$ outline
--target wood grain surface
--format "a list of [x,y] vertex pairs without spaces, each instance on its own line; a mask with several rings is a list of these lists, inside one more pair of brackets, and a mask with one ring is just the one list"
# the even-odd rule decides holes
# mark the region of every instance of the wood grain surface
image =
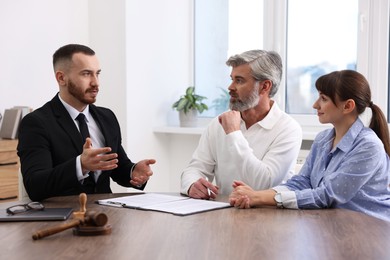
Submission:
[[[38,222],[0,223],[0,250],[2,259],[159,259],[165,260],[174,259],[210,259],[215,260],[224,259],[333,259],[390,259],[390,223],[357,212],[340,209],[306,210],[294,210],[270,208],[259,208],[244,210],[232,208],[223,209],[181,217],[166,213],[103,206],[92,203],[98,199],[129,195],[125,194],[88,195],[87,210],[98,210],[108,215],[108,223],[112,228],[111,234],[99,236],[76,236],[69,230],[35,241],[30,238],[34,231],[56,225],[60,222]],[[72,207],[78,211],[79,205],[78,196],[52,198],[42,202],[47,207]],[[5,208],[12,203],[1,203],[0,208]],[[226,201],[228,197],[218,197],[219,201]]]

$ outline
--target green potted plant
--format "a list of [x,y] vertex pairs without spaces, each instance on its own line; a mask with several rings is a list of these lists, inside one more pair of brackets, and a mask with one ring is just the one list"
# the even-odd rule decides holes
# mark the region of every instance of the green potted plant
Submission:
[[202,102],[206,97],[195,94],[195,86],[191,86],[186,89],[185,95],[183,95],[171,106],[179,112],[180,126],[185,127],[193,127],[197,125],[197,119],[198,113],[202,113],[203,111],[208,110],[208,106]]

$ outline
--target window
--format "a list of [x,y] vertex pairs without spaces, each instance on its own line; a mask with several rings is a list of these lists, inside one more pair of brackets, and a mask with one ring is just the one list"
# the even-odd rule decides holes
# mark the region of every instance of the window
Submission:
[[194,47],[195,65],[195,87],[197,93],[208,97],[206,101],[211,108],[200,116],[213,117],[228,109],[229,96],[227,89],[230,83],[230,74],[231,68],[224,64],[230,56],[251,49],[263,49],[263,44],[262,34],[263,26],[263,18],[262,13],[263,5],[263,1],[255,0],[194,0],[195,16],[195,43]]
[[[390,1],[386,0],[282,0],[278,1],[270,0],[257,1],[253,0],[194,0],[195,14],[195,43],[194,50],[196,91],[200,94],[208,97],[208,103],[211,108],[204,116],[214,117],[225,109],[227,103],[219,102],[225,98],[222,89],[226,90],[230,82],[230,68],[224,64],[229,56],[250,49],[264,49],[277,51],[282,57],[285,68],[283,81],[275,98],[281,107],[299,121],[302,126],[314,131],[321,130],[324,126],[320,126],[312,106],[318,95],[313,83],[319,76],[334,70],[347,69],[354,69],[365,75],[370,82],[374,102],[390,114],[387,103],[390,96],[388,91],[389,59],[389,9]],[[216,104],[225,104],[220,109]]]
[[341,1],[337,0],[288,0],[287,41],[287,61],[286,84],[286,112],[292,114],[313,114],[316,112],[311,106],[319,96],[315,87],[315,80],[320,76],[335,70],[349,69],[356,70],[357,50],[358,6],[358,1],[354,0],[345,0]]

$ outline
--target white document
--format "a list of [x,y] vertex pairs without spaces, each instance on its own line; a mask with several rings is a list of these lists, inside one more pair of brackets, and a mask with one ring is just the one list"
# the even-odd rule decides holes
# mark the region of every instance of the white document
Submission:
[[207,211],[224,208],[231,207],[229,203],[213,201],[209,200],[193,199],[188,197],[182,196],[176,196],[163,194],[151,193],[146,194],[142,194],[109,199],[101,200],[96,201],[98,204],[118,207],[133,208],[135,209],[150,210],[171,213],[175,215],[179,215],[182,216]]

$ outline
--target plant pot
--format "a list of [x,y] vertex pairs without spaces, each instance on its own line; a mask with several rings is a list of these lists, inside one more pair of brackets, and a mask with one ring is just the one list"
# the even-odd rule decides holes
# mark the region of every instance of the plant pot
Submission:
[[194,109],[192,109],[187,112],[188,113],[184,113],[184,111],[179,111],[179,115],[180,125],[182,127],[195,127],[197,126],[198,118],[198,111]]

